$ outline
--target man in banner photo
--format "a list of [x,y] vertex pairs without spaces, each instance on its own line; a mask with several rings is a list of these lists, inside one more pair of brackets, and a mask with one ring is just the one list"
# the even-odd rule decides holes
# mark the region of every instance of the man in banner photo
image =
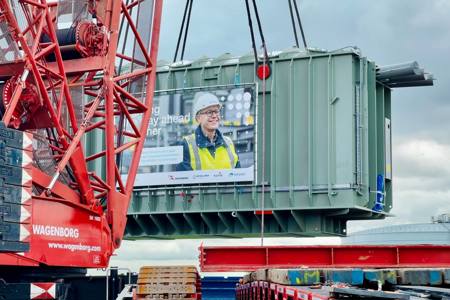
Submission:
[[179,171],[204,170],[218,170],[240,168],[240,162],[233,143],[231,139],[223,135],[218,128],[219,128],[221,117],[221,110],[222,106],[217,96],[208,92],[197,92],[194,98],[193,112],[195,119],[199,125],[193,134],[183,137],[183,161],[177,165],[176,170]]

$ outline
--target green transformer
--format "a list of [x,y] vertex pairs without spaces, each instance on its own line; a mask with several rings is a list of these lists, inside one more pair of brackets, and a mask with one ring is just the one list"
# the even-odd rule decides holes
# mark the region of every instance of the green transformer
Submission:
[[254,180],[243,182],[220,182],[154,185],[142,183],[135,187],[132,202],[128,211],[126,239],[230,237],[255,237],[261,235],[261,224],[264,224],[264,235],[268,237],[297,236],[341,236],[346,234],[347,220],[380,219],[387,216],[392,207],[391,110],[391,88],[377,80],[377,65],[363,56],[357,49],[351,48],[333,52],[289,50],[272,54],[270,58],[271,73],[265,82],[255,76],[255,63],[252,55],[236,57],[227,54],[215,59],[204,58],[190,63],[159,64],[156,84],[157,96],[176,91],[187,92],[206,87],[236,87],[252,85],[256,87],[254,142],[252,151],[255,161]]

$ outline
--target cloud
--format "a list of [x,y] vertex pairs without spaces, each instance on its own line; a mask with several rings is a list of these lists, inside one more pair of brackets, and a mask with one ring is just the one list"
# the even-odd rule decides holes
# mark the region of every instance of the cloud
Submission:
[[393,160],[395,161],[397,179],[404,182],[405,179],[416,180],[436,180],[438,183],[450,179],[450,145],[440,143],[434,140],[426,139],[408,139],[394,146]]
[[395,170],[394,193],[395,207],[394,212],[399,218],[408,222],[429,222],[431,217],[436,215],[450,212],[450,144],[446,144],[430,139],[405,139],[394,148],[394,155],[393,159],[396,163]]
[[363,221],[349,222],[349,227],[348,229],[350,233],[368,228],[407,223],[429,223],[432,216],[450,212],[450,144],[445,144],[429,138],[401,138],[398,142],[393,144],[393,170],[394,168],[393,189],[394,207],[391,212],[396,217],[392,217],[379,221]]
[[186,259],[195,259],[196,257],[195,251],[186,251],[186,249],[194,250],[198,248],[200,244],[200,241],[190,240],[181,240],[177,241],[173,240],[145,240],[143,241],[124,241],[122,247],[117,251],[117,255],[120,256],[124,255],[129,259],[146,259],[162,261],[163,260]]

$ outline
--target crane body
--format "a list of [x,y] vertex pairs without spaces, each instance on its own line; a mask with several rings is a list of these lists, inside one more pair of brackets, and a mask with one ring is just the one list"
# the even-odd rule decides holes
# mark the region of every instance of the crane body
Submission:
[[[4,209],[0,223],[0,265],[4,268],[16,267],[103,268],[108,266],[109,259],[122,240],[126,222],[126,214],[151,112],[162,5],[162,1],[129,1],[99,0],[48,2],[44,0],[1,0],[0,5],[0,73],[1,85],[0,164],[1,205]],[[86,137],[95,130],[102,139],[97,141],[101,147],[90,154],[84,146]],[[125,177],[121,175],[121,156],[127,151],[132,153],[131,165]],[[99,159],[106,167],[96,173],[89,165]]]

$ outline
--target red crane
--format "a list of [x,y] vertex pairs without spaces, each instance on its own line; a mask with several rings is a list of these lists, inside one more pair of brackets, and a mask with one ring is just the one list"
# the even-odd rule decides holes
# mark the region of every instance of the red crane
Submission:
[[[126,215],[151,113],[152,99],[155,83],[155,72],[163,1],[121,0],[50,1],[44,0],[0,0],[0,78],[3,82],[2,94],[2,109],[1,144],[15,153],[14,141],[23,140],[19,150],[23,156],[18,175],[22,179],[17,182],[3,174],[1,182],[3,198],[14,192],[21,200],[12,206],[20,211],[20,218],[10,228],[18,225],[18,240],[8,240],[5,233],[0,246],[0,265],[21,266],[106,267],[113,252],[120,246],[126,223]],[[124,177],[121,173],[121,159],[126,152],[132,159]],[[89,138],[96,138],[97,149],[85,149],[84,141]],[[102,163],[105,168],[91,168]],[[8,165],[5,170],[18,170]]]

